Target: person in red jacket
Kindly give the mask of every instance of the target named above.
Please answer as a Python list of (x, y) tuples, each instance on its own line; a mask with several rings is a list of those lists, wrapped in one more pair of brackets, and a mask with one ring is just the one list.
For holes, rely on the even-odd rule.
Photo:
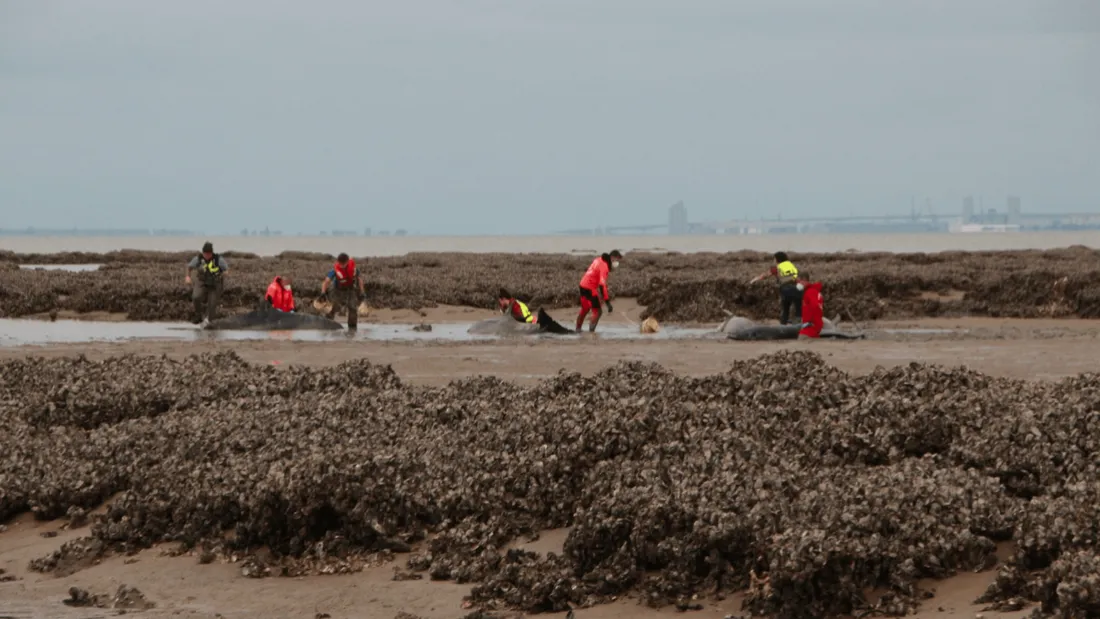
[(607, 282), (610, 271), (618, 268), (622, 255), (617, 249), (606, 253), (595, 259), (589, 267), (580, 282), (580, 311), (576, 320), (576, 331), (581, 332), (585, 316), (591, 311), (590, 332), (594, 332), (599, 321), (601, 312), (601, 301), (606, 304), (608, 313), (613, 312)]
[(364, 283), (354, 261), (345, 253), (341, 253), (326, 278), (322, 283), (321, 298), (328, 298), (331, 285), (332, 291), (331, 295), (332, 307), (326, 316), (330, 319), (334, 319), (336, 312), (346, 308), (348, 318), (347, 325), (349, 330), (357, 330), (358, 307), (365, 293)]
[(272, 282), (268, 287), (265, 295), (265, 299), (273, 309), (283, 312), (294, 312), (295, 308), (295, 304), (291, 284), (291, 278), (283, 276), (276, 276)]
[(799, 275), (798, 289), (802, 292), (802, 301), (801, 318), (803, 327), (799, 333), (799, 337), (818, 338), (823, 327), (823, 320), (824, 316), (823, 305), (822, 282), (810, 282), (808, 274), (804, 272)]

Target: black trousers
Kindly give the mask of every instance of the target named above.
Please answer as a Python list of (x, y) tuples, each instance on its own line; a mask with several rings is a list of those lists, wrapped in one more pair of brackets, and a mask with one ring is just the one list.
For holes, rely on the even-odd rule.
[(783, 325), (789, 324), (790, 311), (793, 305), (795, 318), (801, 323), (802, 300), (803, 292), (799, 290), (795, 284), (786, 284), (780, 287), (780, 299), (781, 303), (780, 324)]

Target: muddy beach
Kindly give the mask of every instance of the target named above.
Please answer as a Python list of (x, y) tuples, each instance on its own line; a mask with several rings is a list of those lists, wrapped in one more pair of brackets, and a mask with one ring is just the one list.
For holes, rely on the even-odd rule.
[[(946, 252), (934, 254), (854, 253), (790, 254), (798, 266), (824, 282), (827, 306), (857, 320), (873, 320), (975, 316), (1030, 318), (1045, 317), (1100, 318), (1100, 252), (1082, 247), (1042, 251)], [(184, 265), (193, 254), (121, 251), (109, 253), (18, 254), (0, 251), (0, 317), (25, 317), (53, 312), (76, 315), (110, 314), (134, 321), (181, 321), (188, 318), (190, 289), (183, 282)], [(493, 307), (496, 291), (503, 286), (535, 306), (566, 307), (576, 304), (578, 280), (593, 257), (567, 254), (503, 254), (421, 253), (358, 260), (367, 282), (366, 304), (375, 309), (418, 311), (443, 306), (485, 309)], [(731, 311), (755, 319), (773, 319), (777, 312), (774, 287), (764, 284), (749, 286), (748, 280), (773, 264), (770, 254), (748, 251), (723, 254), (629, 253), (610, 281), (613, 296), (636, 298), (643, 308), (642, 317), (653, 316), (663, 322), (715, 322)], [(252, 309), (275, 274), (293, 276), (298, 306), (306, 312), (332, 262), (332, 256), (288, 251), (269, 258), (225, 251), (231, 267), (223, 297), (223, 311), (234, 314)], [(19, 265), (69, 265), (66, 269), (23, 268)], [(71, 265), (96, 265), (92, 270), (73, 271)]]

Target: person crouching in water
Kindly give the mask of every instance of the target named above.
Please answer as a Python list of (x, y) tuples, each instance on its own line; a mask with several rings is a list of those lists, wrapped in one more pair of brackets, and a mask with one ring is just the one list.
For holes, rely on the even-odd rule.
[(326, 316), (330, 319), (334, 319), (336, 313), (341, 307), (346, 307), (348, 315), (348, 330), (357, 330), (358, 306), (365, 293), (364, 285), (356, 266), (355, 261), (349, 258), (346, 253), (340, 253), (333, 267), (322, 284), (321, 297), (329, 296), (329, 288), (331, 284), (334, 288), (331, 294), (332, 308)]
[(767, 271), (750, 280), (751, 285), (770, 276), (774, 277), (778, 283), (781, 303), (780, 324), (786, 326), (789, 322), (789, 316), (792, 306), (795, 310), (797, 322), (801, 322), (801, 314), (802, 292), (797, 288), (798, 270), (785, 253), (781, 251), (774, 254), (776, 264)]
[(270, 308), (283, 312), (290, 313), (295, 312), (295, 304), (291, 284), (291, 278), (286, 276), (276, 276), (272, 282), (268, 287), (265, 294), (265, 300)]
[(521, 301), (504, 288), (501, 288), (498, 293), (498, 298), (499, 308), (501, 312), (510, 314), (513, 319), (519, 322), (525, 323), (536, 324), (537, 320), (536, 315), (531, 313), (527, 305)]
[(608, 277), (611, 270), (617, 269), (623, 255), (617, 250), (613, 250), (609, 253), (603, 254), (592, 262), (580, 282), (580, 311), (576, 321), (576, 331), (581, 332), (585, 316), (591, 311), (591, 316), (589, 331), (595, 332), (601, 313), (601, 300), (606, 304), (608, 313), (613, 313), (608, 287)]
[(822, 282), (811, 282), (807, 273), (801, 273), (797, 286), (802, 294), (801, 312), (802, 328), (799, 333), (799, 339), (810, 338), (818, 338), (823, 328), (824, 315), (823, 306)]

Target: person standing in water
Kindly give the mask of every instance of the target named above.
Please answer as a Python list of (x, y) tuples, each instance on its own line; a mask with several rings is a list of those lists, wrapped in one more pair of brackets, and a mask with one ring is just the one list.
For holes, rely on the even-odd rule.
[(334, 288), (331, 295), (332, 308), (326, 317), (333, 319), (340, 308), (346, 307), (348, 316), (348, 330), (357, 330), (358, 308), (359, 304), (365, 293), (364, 284), (354, 261), (345, 253), (341, 253), (322, 284), (321, 293), (322, 297), (328, 296), (330, 284)]
[(585, 316), (591, 311), (589, 331), (594, 332), (600, 319), (602, 304), (606, 304), (608, 313), (613, 313), (608, 287), (608, 279), (610, 271), (618, 268), (622, 255), (618, 250), (613, 250), (598, 257), (593, 261), (580, 281), (580, 311), (576, 320), (576, 331), (581, 332)]
[(204, 319), (211, 321), (217, 319), (217, 310), (224, 287), (224, 277), (228, 269), (228, 265), (223, 257), (213, 252), (213, 246), (211, 242), (204, 242), (200, 255), (196, 256), (188, 263), (185, 281), (187, 285), (192, 285), (192, 298), (194, 309), (192, 320), (193, 324), (200, 324)]
[(788, 325), (791, 307), (795, 310), (797, 321), (801, 322), (801, 314), (802, 292), (798, 287), (798, 269), (789, 259), (785, 252), (779, 251), (774, 254), (775, 265), (765, 272), (750, 280), (749, 284), (754, 284), (772, 275), (779, 285), (781, 307), (780, 320), (780, 325)]

